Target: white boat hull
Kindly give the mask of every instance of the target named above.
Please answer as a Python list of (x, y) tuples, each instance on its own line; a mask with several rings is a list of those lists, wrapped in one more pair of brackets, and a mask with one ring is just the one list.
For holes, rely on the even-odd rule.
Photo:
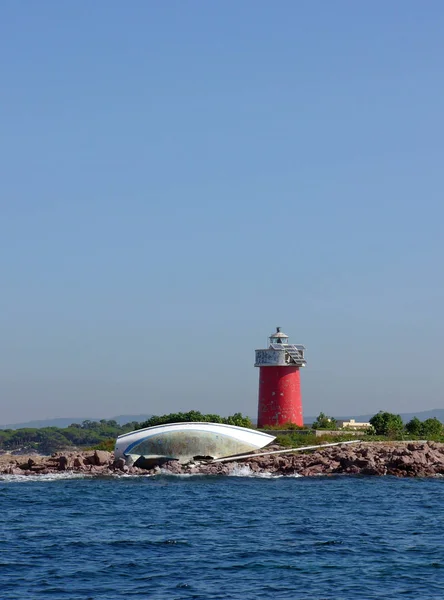
[(230, 425), (211, 423), (191, 422), (187, 423), (179, 423), (156, 426), (138, 430), (119, 436), (116, 441), (115, 452), (115, 457), (130, 457), (133, 461), (139, 457), (152, 458), (157, 457), (159, 462), (167, 460), (178, 460), (183, 463), (191, 460), (196, 457), (202, 457), (221, 458), (253, 451), (262, 448), (275, 439), (275, 437), (256, 430)]

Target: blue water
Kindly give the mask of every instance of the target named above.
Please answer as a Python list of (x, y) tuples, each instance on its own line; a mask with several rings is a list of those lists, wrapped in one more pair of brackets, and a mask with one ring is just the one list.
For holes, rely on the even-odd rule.
[(0, 536), (0, 599), (8, 599), (164, 599), (335, 599), (411, 598), (444, 599), (444, 479), (332, 478), (172, 477), (149, 478), (32, 480), (0, 480), (0, 505), (2, 518)]

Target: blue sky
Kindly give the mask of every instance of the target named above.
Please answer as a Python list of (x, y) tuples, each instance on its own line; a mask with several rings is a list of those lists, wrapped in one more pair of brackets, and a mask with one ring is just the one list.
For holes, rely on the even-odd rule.
[(0, 8), (0, 423), (59, 416), (107, 417), (122, 413), (159, 413), (192, 409), (228, 414), (236, 411), (256, 415), (258, 371), (253, 367), (254, 351), (279, 324), (295, 343), (306, 344), (308, 365), (303, 374), (304, 414), (363, 414), (380, 410), (411, 411), (444, 406), (442, 356), (444, 328), (443, 237), (444, 80), (442, 72), (444, 4), (439, 0), (359, 3), (351, 0), (206, 2), (202, 1), (61, 3), (51, 0), (39, 3), (4, 1)]

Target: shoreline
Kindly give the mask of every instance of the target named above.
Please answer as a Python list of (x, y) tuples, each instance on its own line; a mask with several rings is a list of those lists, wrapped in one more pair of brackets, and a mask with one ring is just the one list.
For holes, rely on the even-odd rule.
[[(328, 447), (304, 453), (285, 453), (268, 456), (258, 456), (219, 463), (192, 461), (184, 465), (176, 461), (170, 461), (153, 468), (142, 468), (136, 465), (126, 466), (124, 459), (114, 459), (113, 453), (99, 450), (58, 452), (50, 456), (0, 454), (0, 475), (45, 475), (64, 472), (96, 476), (129, 474), (134, 475), (200, 475), (229, 475), (246, 466), (252, 475), (275, 476), (300, 476), (307, 477), (338, 474), (379, 476), (388, 475), (399, 477), (431, 477), (444, 475), (444, 443), (413, 441), (410, 442), (363, 442), (352, 445)], [(267, 450), (282, 449), (273, 444)]]

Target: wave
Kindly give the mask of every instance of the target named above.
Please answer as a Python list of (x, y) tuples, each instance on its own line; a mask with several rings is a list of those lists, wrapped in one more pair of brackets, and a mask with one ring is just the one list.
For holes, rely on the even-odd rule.
[(303, 476), (296, 473), (291, 475), (284, 475), (266, 472), (257, 472), (252, 470), (249, 465), (236, 465), (227, 476), (238, 477), (250, 477), (267, 479), (290, 478), (299, 478)]
[(304, 477), (296, 473), (291, 475), (286, 475), (264, 472), (258, 472), (254, 471), (247, 465), (235, 465), (228, 474), (224, 475), (221, 474), (213, 475), (205, 473), (183, 473), (175, 474), (165, 469), (160, 469), (158, 473), (154, 474), (143, 474), (111, 473), (101, 475), (69, 471), (45, 474), (25, 475), (8, 474), (0, 475), (0, 483), (50, 482), (75, 479), (94, 479), (113, 478), (122, 479), (136, 478), (171, 477), (184, 479), (208, 476), (211, 477), (236, 477), (266, 479), (295, 478)]
[(72, 479), (92, 478), (94, 476), (84, 473), (77, 473), (70, 471), (65, 472), (44, 474), (28, 475), (13, 475), (8, 474), (0, 475), (0, 483), (27, 482), (38, 482), (43, 481), (47, 482)]

